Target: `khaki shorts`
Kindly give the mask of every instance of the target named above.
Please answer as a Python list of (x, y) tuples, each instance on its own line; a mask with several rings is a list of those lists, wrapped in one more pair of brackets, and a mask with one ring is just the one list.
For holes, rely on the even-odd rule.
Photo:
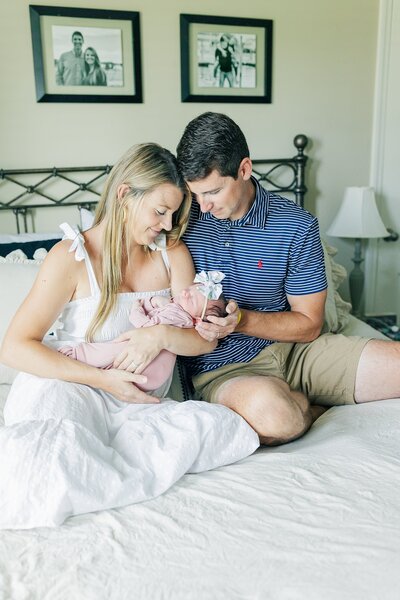
[(311, 403), (329, 406), (354, 403), (354, 393), (356, 372), (361, 353), (370, 338), (327, 333), (322, 335), (311, 343), (274, 343), (263, 350), (250, 362), (229, 364), (212, 371), (193, 376), (193, 384), (197, 393), (206, 401), (215, 402), (218, 390), (223, 383), (236, 377), (250, 376), (274, 376), (287, 382), (291, 389), (302, 391), (309, 399)]

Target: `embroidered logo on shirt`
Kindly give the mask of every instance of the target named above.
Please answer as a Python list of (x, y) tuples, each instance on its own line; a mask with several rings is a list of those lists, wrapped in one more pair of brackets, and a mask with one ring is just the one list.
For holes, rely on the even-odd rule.
[(257, 264), (257, 266), (260, 270), (261, 268), (262, 270), (263, 266), (262, 260), (259, 260)]

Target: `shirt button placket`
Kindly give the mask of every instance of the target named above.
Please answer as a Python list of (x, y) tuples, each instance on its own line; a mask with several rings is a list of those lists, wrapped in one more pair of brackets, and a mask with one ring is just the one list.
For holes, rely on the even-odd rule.
[(222, 269), (226, 268), (230, 263), (230, 252), (232, 243), (231, 236), (231, 231), (230, 222), (228, 222), (225, 227), (223, 233), (222, 241), (223, 249), (224, 250), (222, 254), (223, 255), (222, 266), (221, 264)]

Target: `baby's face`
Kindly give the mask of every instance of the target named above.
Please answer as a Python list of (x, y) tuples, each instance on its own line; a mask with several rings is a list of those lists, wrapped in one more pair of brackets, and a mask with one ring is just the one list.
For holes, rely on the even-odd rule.
[(199, 284), (193, 284), (181, 291), (178, 295), (174, 297), (174, 301), (180, 305), (180, 306), (194, 318), (200, 318), (203, 310), (204, 304), (206, 300), (204, 295), (199, 291)]

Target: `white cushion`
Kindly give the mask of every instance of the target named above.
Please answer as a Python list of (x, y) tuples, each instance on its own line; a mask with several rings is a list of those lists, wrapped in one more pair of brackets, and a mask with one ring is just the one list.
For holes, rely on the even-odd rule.
[[(18, 250), (13, 252), (7, 257), (0, 257), (0, 345), (11, 320), (16, 311), (23, 301), (32, 286), (41, 265), (43, 259), (35, 259), (31, 260), (24, 258), (22, 251)], [(12, 383), (16, 375), (16, 371), (4, 365), (0, 364), (0, 384), (5, 383)], [(43, 254), (43, 248), (37, 255)]]

